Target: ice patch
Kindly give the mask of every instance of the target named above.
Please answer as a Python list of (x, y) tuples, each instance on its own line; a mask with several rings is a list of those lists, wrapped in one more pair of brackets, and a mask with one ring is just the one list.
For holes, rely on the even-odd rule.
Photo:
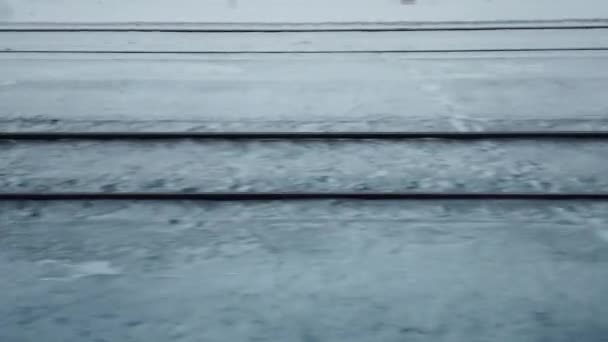
[(596, 232), (599, 238), (606, 242), (608, 242), (608, 229), (600, 229), (602, 230), (597, 230)]
[(44, 260), (39, 263), (41, 267), (41, 278), (47, 280), (69, 280), (92, 276), (113, 276), (120, 275), (122, 272), (117, 268), (113, 266), (107, 261), (92, 261), (74, 264), (67, 263), (57, 260)]
[(0, 81), (0, 87), (11, 86), (17, 84), (17, 81), (13, 80), (8, 80), (6, 81)]
[(92, 261), (74, 265), (72, 265), (73, 270), (76, 277), (96, 276), (103, 275), (108, 276), (121, 274), (120, 270), (114, 267), (107, 261)]

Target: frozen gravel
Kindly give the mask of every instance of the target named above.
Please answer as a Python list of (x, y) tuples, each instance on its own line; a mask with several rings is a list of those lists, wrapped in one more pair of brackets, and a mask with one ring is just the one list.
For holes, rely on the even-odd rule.
[(507, 141), (453, 142), (437, 140), (407, 141), (253, 141), (95, 142), (7, 142), (0, 144), (2, 178), (0, 184), (4, 191), (100, 191), (104, 192), (125, 191), (355, 191), (462, 191), (466, 192), (519, 191), (583, 192), (608, 191), (608, 143), (601, 141)]

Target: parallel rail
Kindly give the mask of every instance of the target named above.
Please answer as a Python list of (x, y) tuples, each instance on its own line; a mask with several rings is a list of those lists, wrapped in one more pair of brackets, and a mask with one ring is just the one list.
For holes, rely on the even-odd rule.
[(201, 140), (332, 140), (336, 139), (359, 140), (405, 140), (428, 139), (463, 140), (512, 140), (525, 139), (529, 140), (552, 139), (600, 140), (608, 139), (608, 131), (519, 131), (515, 132), (503, 131), (485, 132), (8, 132), (0, 133), (0, 140), (27, 141), (85, 140), (178, 140), (182, 139)]
[[(456, 192), (125, 192), (121, 193), (91, 192), (10, 192), (0, 194), (0, 201), (28, 200), (41, 201), (102, 200), (152, 200), (156, 201), (175, 200), (235, 201), (343, 200), (531, 200), (568, 201), (575, 200), (608, 201), (608, 193), (602, 192), (567, 193), (551, 192), (521, 193), (489, 192), (478, 193)], [(46, 141), (79, 140), (109, 141), (114, 140), (178, 140), (182, 139), (205, 140), (379, 140), (406, 140), (429, 139), (464, 140), (507, 140), (528, 139), (535, 140), (576, 139), (598, 140), (608, 139), (608, 131), (533, 131), (521, 132), (497, 131), (493, 132), (10, 132), (0, 133), (0, 141)]]
[[(80, 140), (105, 141), (118, 140), (324, 140), (414, 140), (418, 139), (471, 140), (554, 140), (558, 139), (597, 140), (608, 139), (608, 131), (533, 131), (521, 132), (495, 131), (491, 132), (8, 132), (0, 133), (0, 141), (47, 141)], [(0, 201), (28, 200), (41, 201), (102, 200), (151, 200), (156, 201), (175, 200), (231, 201), (348, 200), (549, 200), (575, 200), (608, 201), (608, 192), (567, 193), (549, 192), (523, 193), (488, 192), (478, 193), (456, 192), (230, 192), (29, 192), (0, 192)], [(565, 27), (552, 23), (544, 27), (537, 27), (524, 23), (507, 27), (500, 26), (474, 27), (380, 27), (358, 28), (300, 28), (208, 29), (192, 27), (156, 28), (137, 27), (119, 28), (98, 27), (74, 28), (49, 27), (42, 29), (23, 27), (0, 27), (0, 32), (224, 32), (355, 32), (422, 31), (528, 30), (559, 29), (607, 29), (608, 25), (604, 20), (589, 26), (581, 24)], [(0, 50), (0, 54), (38, 53), (143, 54), (153, 53), (166, 54), (324, 54), (415, 53), (506, 52), (581, 51), (607, 51), (608, 45), (594, 47), (477, 49), (445, 50), (344, 50), (300, 51), (108, 51), (87, 50), (83, 51), (18, 50), (12, 49)]]
[(608, 28), (608, 19), (572, 19), (570, 20), (535, 20), (481, 21), (463, 22), (459, 21), (430, 23), (426, 22), (376, 22), (308, 23), (304, 22), (300, 23), (228, 23), (172, 22), (126, 22), (122, 23), (102, 22), (87, 23), (83, 22), (70, 23), (38, 22), (0, 23), (0, 32), (166, 32), (189, 33), (241, 33), (322, 32), (370, 32), (421, 31), (485, 31), (508, 30), (529, 30), (558, 29), (562, 30), (575, 29), (601, 29)]
[(223, 55), (236, 55), (247, 54), (254, 55), (267, 54), (274, 55), (297, 54), (392, 54), (419, 53), (482, 53), (505, 52), (563, 52), (608, 51), (608, 46), (602, 46), (598, 47), (571, 47), (549, 48), (511, 48), (489, 49), (402, 49), (396, 50), (386, 49), (372, 50), (368, 49), (362, 50), (190, 50), (192, 51), (182, 50), (169, 51), (165, 50), (40, 50), (0, 49), (0, 54), (22, 54), (26, 53), (35, 54), (98, 54), (102, 55), (113, 54), (139, 55), (148, 54), (166, 55), (170, 54), (177, 55), (198, 55), (202, 54)]
[(21, 192), (17, 193), (0, 193), (0, 201), (28, 200), (41, 201), (100, 200), (117, 200), (158, 201), (173, 200), (216, 201), (287, 201), (318, 200), (446, 200), (537, 200), (550, 201), (577, 200), (608, 201), (608, 193), (510, 193), (492, 192), (480, 193), (428, 192), (245, 192), (201, 192), (195, 193), (173, 192), (135, 192), (113, 193), (85, 192), (67, 192), (63, 193), (49, 192)]

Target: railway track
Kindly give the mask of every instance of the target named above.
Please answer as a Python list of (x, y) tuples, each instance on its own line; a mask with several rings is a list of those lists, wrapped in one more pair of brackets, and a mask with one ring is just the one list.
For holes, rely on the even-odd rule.
[[(608, 139), (608, 131), (495, 131), (493, 132), (10, 132), (0, 133), (0, 141), (26, 142), (31, 141), (69, 141), (74, 140), (97, 141), (146, 141), (191, 140), (256, 141), (275, 140), (296, 142), (306, 140), (346, 141), (373, 140), (404, 141), (432, 139), (439, 140), (470, 141), (487, 140), (493, 141), (510, 140), (544, 141), (567, 140), (599, 141)], [(265, 192), (254, 191), (246, 192), (239, 191), (203, 192), (194, 191), (136, 192), (12, 192), (0, 193), (0, 200), (6, 201), (17, 200), (58, 201), (89, 200), (153, 200), (157, 201), (184, 200), (227, 201), (270, 201), (342, 199), (351, 200), (540, 200), (563, 201), (581, 200), (590, 201), (608, 201), (608, 192), (481, 192), (427, 191), (422, 192), (384, 191), (350, 191), (344, 188), (344, 191), (306, 192), (281, 191)]]
[(350, 140), (404, 140), (427, 139), (464, 140), (514, 140), (518, 139), (533, 140), (551, 140), (564, 139), (599, 140), (608, 139), (608, 131), (522, 131), (516, 132), (496, 131), (494, 132), (12, 132), (0, 133), (0, 140), (33, 141), (76, 140), (176, 140), (188, 139), (197, 140), (331, 140), (341, 139)]
[[(0, 23), (0, 272), (11, 275), (0, 281), (0, 341), (30, 341), (46, 335), (59, 341), (144, 339), (148, 341), (315, 341), (490, 340), (511, 341), (568, 340), (595, 342), (606, 336), (605, 324), (608, 281), (608, 135), (606, 95), (608, 81), (608, 20), (530, 20), (504, 15), (502, 21), (362, 24), (359, 19), (376, 16), (373, 11), (343, 24), (252, 24), (140, 23), (154, 8), (173, 20), (206, 17), (223, 19), (206, 11), (188, 11), (187, 0), (168, 6), (160, 0), (138, 1), (123, 8), (118, 0), (99, 0), (94, 23), (58, 23), (46, 4), (32, 4), (49, 22)], [(80, 0), (62, 0), (51, 7), (62, 9), (89, 7)], [(560, 10), (559, 18), (579, 16), (583, 4)], [(472, 20), (486, 20), (482, 12), (500, 1), (484, 2)], [(9, 8), (8, 17), (31, 12)], [(281, 6), (295, 14), (294, 1)]]
[(281, 192), (262, 193), (258, 192), (222, 192), (200, 193), (169, 192), (155, 193), (150, 192), (136, 193), (99, 193), (95, 192), (79, 193), (75, 192), (69, 193), (47, 193), (43, 192), (29, 193), (0, 193), (0, 200), (8, 201), (16, 200), (56, 201), (91, 200), (139, 200), (162, 201), (188, 200), (203, 201), (254, 201), (329, 200), (337, 199), (342, 200), (521, 200), (564, 201), (580, 200), (595, 201), (608, 201), (608, 193), (481, 193), (403, 192)]

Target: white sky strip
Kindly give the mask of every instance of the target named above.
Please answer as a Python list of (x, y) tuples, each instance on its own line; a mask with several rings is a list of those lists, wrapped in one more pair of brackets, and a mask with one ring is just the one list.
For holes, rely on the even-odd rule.
[(413, 1), (391, 0), (251, 0), (107, 0), (90, 1), (72, 0), (38, 1), (10, 0), (0, 0), (0, 22), (18, 23), (23, 22), (82, 22), (86, 23), (103, 22), (188, 22), (215, 23), (221, 22), (244, 23), (254, 22), (261, 23), (332, 22), (388, 22), (403, 21), (407, 22), (484, 21), (552, 20), (608, 18), (608, 3), (604, 0), (492, 0), (419, 0)]

